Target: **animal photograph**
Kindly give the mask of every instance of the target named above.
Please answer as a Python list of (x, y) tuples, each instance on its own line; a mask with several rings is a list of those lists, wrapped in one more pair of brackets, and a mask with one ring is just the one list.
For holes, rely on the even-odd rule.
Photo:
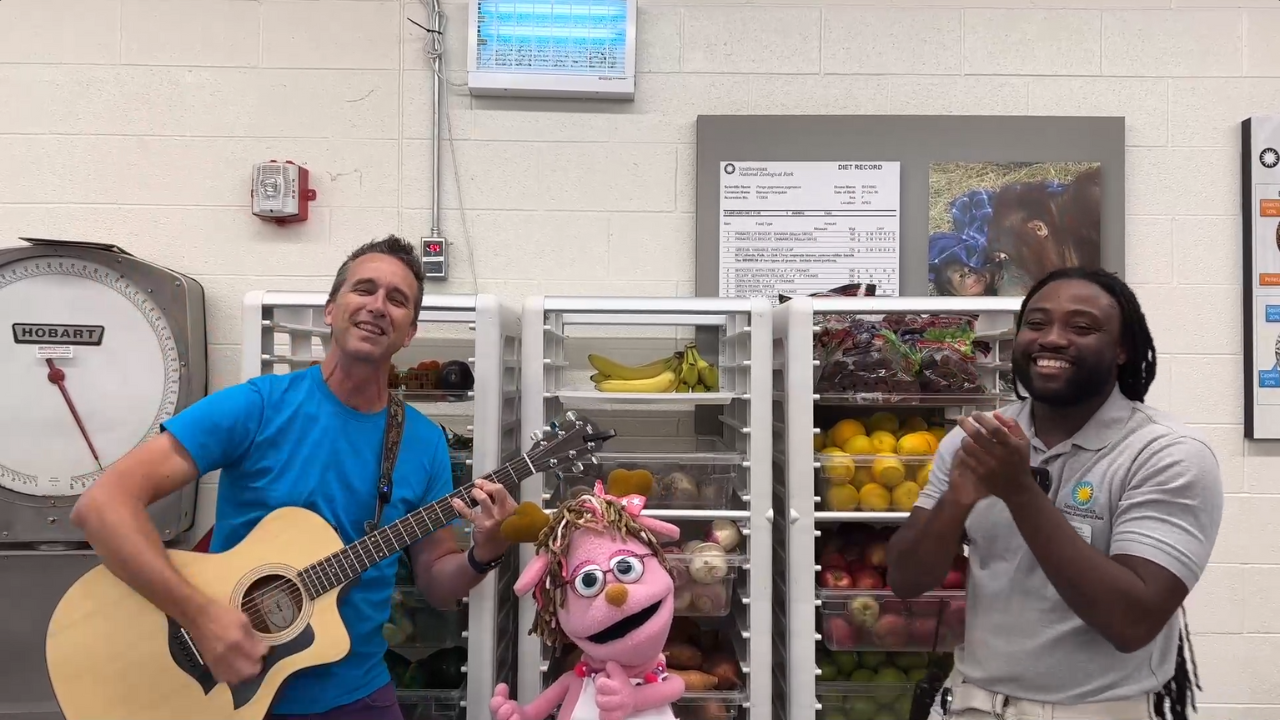
[(941, 296), (1022, 296), (1039, 279), (1055, 269), (1072, 266), (1097, 267), (1101, 265), (1101, 204), (1100, 163), (1044, 162), (1040, 163), (932, 163), (930, 169), (929, 268), (930, 295)]

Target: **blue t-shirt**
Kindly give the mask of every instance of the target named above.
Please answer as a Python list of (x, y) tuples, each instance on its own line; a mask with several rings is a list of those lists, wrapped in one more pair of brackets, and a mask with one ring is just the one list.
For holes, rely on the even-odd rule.
[[(386, 412), (362, 413), (342, 404), (327, 386), (317, 366), (283, 375), (265, 375), (208, 395), (163, 424), (191, 455), (202, 475), (220, 469), (214, 534), (209, 551), (222, 552), (238, 544), (268, 513), (283, 506), (299, 506), (317, 513), (335, 526), (345, 545), (364, 537), (364, 523), (374, 517)], [(349, 653), (339, 662), (298, 671), (283, 683), (271, 711), (289, 714), (314, 714), (362, 698), (391, 680), (384, 658), (387, 647), (381, 628), (389, 616), (398, 558), (397, 554), (369, 569), (339, 597), (339, 610), (352, 640)], [(382, 525), (394, 522), (423, 505), (445, 496), (452, 488), (450, 461), (443, 430), (415, 409), (406, 406), (405, 426), (393, 480), (393, 499), (383, 510)]]

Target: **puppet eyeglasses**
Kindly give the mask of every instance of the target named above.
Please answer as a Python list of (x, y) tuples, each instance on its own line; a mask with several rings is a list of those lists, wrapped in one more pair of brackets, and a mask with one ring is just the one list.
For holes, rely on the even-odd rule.
[(571, 586), (576, 594), (584, 598), (594, 598), (605, 589), (606, 574), (612, 574), (617, 581), (626, 584), (632, 584), (639, 581), (644, 575), (644, 563), (646, 558), (653, 557), (653, 553), (635, 555), (623, 555), (612, 558), (609, 562), (609, 568), (605, 569), (593, 564), (584, 567), (575, 574), (571, 580)]

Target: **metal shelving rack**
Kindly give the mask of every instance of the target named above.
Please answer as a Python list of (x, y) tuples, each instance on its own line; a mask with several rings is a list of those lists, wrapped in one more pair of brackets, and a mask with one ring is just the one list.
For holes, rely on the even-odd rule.
[[(578, 410), (602, 427), (619, 432), (596, 456), (600, 463), (579, 478), (549, 473), (525, 480), (521, 498), (551, 509), (569, 489), (606, 478), (612, 467), (654, 467), (655, 479), (664, 468), (707, 473), (699, 493), (706, 493), (715, 476), (728, 485), (722, 502), (656, 503), (653, 495), (645, 512), (683, 527), (682, 542), (697, 538), (689, 528), (705, 528), (712, 519), (730, 519), (738, 525), (743, 536), (738, 558), (731, 554), (726, 611), (695, 619), (717, 623), (735, 651), (743, 672), (744, 688), (735, 692), (688, 693), (676, 706), (677, 717), (750, 718), (752, 708), (764, 708), (756, 717), (770, 716), (770, 594), (775, 556), (768, 540), (775, 510), (766, 501), (771, 487), (772, 424), (767, 367), (772, 339), (770, 305), (765, 299), (585, 297), (530, 297), (524, 305), (522, 425), (527, 438), (567, 410)], [(614, 355), (607, 347), (630, 344), (632, 352), (620, 351), (618, 361), (639, 363), (682, 349), (695, 332), (699, 341), (699, 353), (720, 369), (720, 392), (651, 394), (602, 393), (594, 390), (585, 356), (590, 352)], [(554, 660), (539, 638), (527, 634), (535, 615), (532, 597), (520, 603), (518, 701), (528, 703), (556, 678), (548, 672)], [(678, 428), (685, 431), (669, 437), (645, 437), (654, 426)], [(573, 331), (585, 327), (601, 328), (606, 337), (579, 337)], [(660, 420), (643, 414), (684, 413), (680, 420)], [(532, 547), (523, 546), (521, 566), (532, 560)], [(674, 334), (660, 335), (663, 328), (675, 328)]]
[[(818, 620), (823, 604), (817, 582), (816, 541), (840, 523), (871, 523), (889, 525), (904, 522), (910, 512), (825, 511), (815, 485), (820, 466), (814, 440), (822, 431), (815, 419), (818, 407), (837, 406), (869, 412), (877, 410), (941, 409), (950, 420), (977, 411), (990, 411), (1014, 399), (1001, 390), (1001, 374), (1009, 369), (1007, 356), (1021, 297), (798, 297), (773, 309), (774, 359), (773, 392), (775, 444), (774, 467), (774, 505), (779, 515), (785, 513), (787, 523), (778, 523), (774, 532), (785, 545), (786, 571), (775, 580), (774, 650), (775, 654), (773, 718), (792, 720), (815, 720), (822, 707), (819, 697), (817, 647), (824, 640)], [(992, 353), (979, 364), (983, 386), (993, 392), (971, 395), (923, 395), (894, 397), (872, 394), (818, 395), (814, 388), (820, 369), (814, 351), (822, 317), (830, 315), (856, 315), (874, 318), (893, 313), (979, 316), (976, 328), (979, 338), (992, 343)]]
[[(469, 482), (519, 455), (524, 449), (520, 440), (520, 337), (518, 312), (489, 294), (465, 295), (425, 295), (419, 312), (419, 330), (411, 345), (396, 355), (396, 364), (410, 367), (432, 360), (466, 360), (474, 376), (473, 389), (463, 393), (434, 390), (396, 388), (404, 400), (450, 431), (473, 437), (471, 449), (451, 451), (455, 486)], [(497, 682), (515, 682), (516, 648), (509, 640), (517, 631), (517, 603), (512, 588), (520, 566), (513, 552), (503, 565), (473, 590), (460, 609), (441, 624), (455, 626), (455, 631), (399, 647), (409, 656), (457, 643), (466, 646), (465, 683), (459, 690), (402, 690), (397, 693), (407, 718), (488, 717), (488, 703)], [(321, 361), (330, 344), (330, 331), (323, 321), (326, 292), (267, 291), (247, 292), (243, 302), (242, 378), (298, 370)], [(408, 605), (423, 606), (412, 585), (396, 587), (398, 596), (409, 598)], [(460, 521), (459, 544), (469, 545), (469, 527)]]

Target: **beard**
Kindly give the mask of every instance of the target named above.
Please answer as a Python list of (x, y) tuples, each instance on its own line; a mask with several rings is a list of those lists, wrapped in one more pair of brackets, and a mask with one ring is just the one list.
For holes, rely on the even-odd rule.
[(1032, 371), (1034, 360), (1029, 353), (1014, 353), (1012, 361), (1012, 370), (1014, 377), (1032, 400), (1053, 407), (1069, 407), (1087, 403), (1108, 392), (1111, 384), (1115, 381), (1115, 361), (1107, 358), (1075, 359), (1072, 366), (1061, 379), (1051, 382), (1042, 382), (1035, 377)]

